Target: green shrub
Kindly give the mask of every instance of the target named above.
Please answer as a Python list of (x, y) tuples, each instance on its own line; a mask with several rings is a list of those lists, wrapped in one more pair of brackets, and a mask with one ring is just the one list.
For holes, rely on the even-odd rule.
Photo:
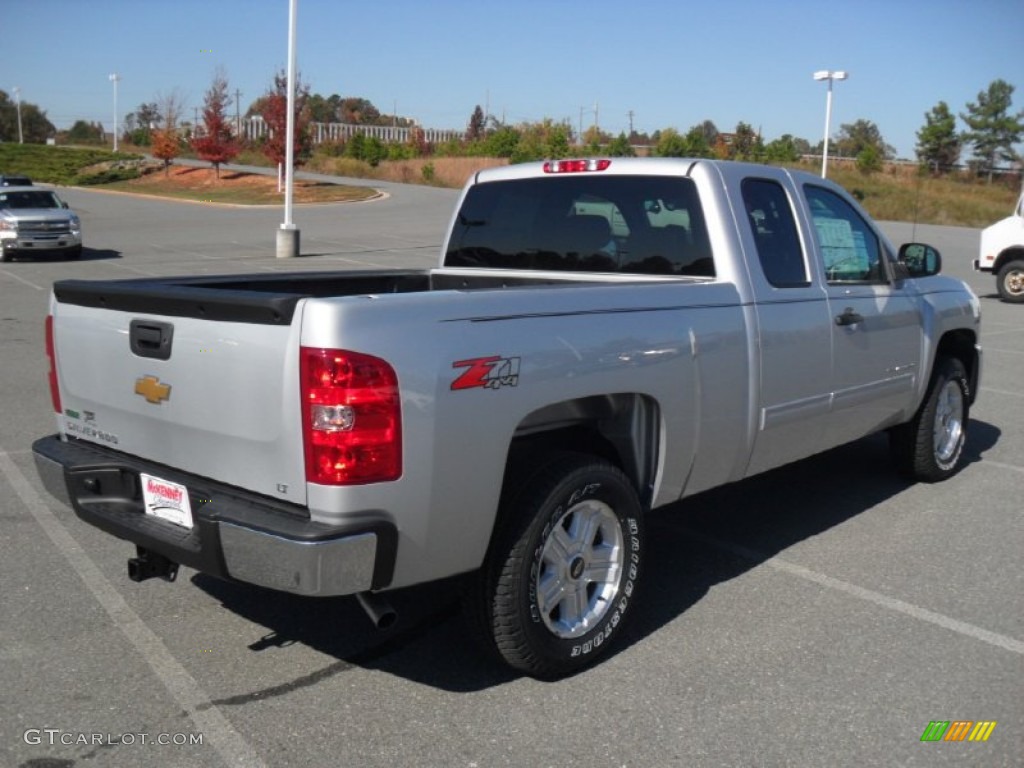
[(124, 181), (138, 178), (142, 175), (138, 167), (113, 167), (92, 173), (85, 173), (75, 176), (71, 181), (71, 185), (88, 186), (97, 185), (120, 181)]
[(72, 183), (82, 170), (98, 163), (140, 159), (139, 155), (123, 153), (114, 153), (108, 150), (96, 148), (66, 147), (32, 144), (23, 144), (0, 143), (0, 173), (15, 173), (27, 175), (35, 181), (59, 184)]

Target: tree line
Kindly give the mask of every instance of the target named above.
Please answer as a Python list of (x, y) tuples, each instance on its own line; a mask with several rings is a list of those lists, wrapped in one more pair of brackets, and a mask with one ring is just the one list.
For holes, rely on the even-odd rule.
[[(315, 94), (300, 78), (297, 84), (294, 159), (301, 166), (314, 152), (309, 124), (336, 122), (367, 125), (392, 125), (408, 129), (409, 141), (391, 144), (360, 134), (322, 146), (324, 154), (351, 157), (375, 165), (386, 159), (404, 159), (425, 155), (506, 157), (512, 162), (564, 157), (581, 151), (619, 156), (636, 155), (636, 146), (645, 145), (653, 155), (665, 157), (705, 157), (762, 162), (794, 162), (804, 155), (822, 153), (823, 141), (814, 144), (788, 133), (767, 143), (751, 124), (742, 121), (730, 132), (722, 132), (708, 119), (683, 132), (671, 127), (652, 132), (611, 135), (593, 126), (578, 134), (569, 121), (544, 120), (509, 125), (475, 105), (463, 138), (435, 145), (427, 143), (414, 120), (394, 114), (384, 114), (366, 98)], [(973, 153), (967, 165), (975, 172), (990, 175), (997, 167), (1022, 161), (1015, 148), (1024, 134), (1024, 111), (1012, 111), (1013, 85), (996, 79), (958, 114), (967, 129), (958, 131), (956, 117), (943, 100), (925, 114), (925, 123), (917, 133), (916, 155), (920, 163), (938, 174), (957, 168), (965, 148)], [(146, 147), (167, 165), (189, 147), (216, 169), (235, 158), (245, 145), (233, 128), (229, 108), (234, 105), (237, 117), (242, 113), (233, 102), (225, 70), (218, 68), (204, 97), (201, 120), (195, 125), (183, 120), (184, 97), (176, 90), (143, 104), (125, 118), (124, 140)], [(249, 144), (276, 164), (285, 162), (285, 128), (287, 112), (287, 80), (283, 71), (276, 73), (268, 90), (247, 107), (245, 119), (260, 115), (270, 131)], [(853, 158), (860, 170), (871, 173), (896, 154), (873, 121), (861, 119), (841, 126), (830, 144), (837, 156)], [(44, 111), (34, 104), (21, 102), (22, 135), (27, 142), (41, 142), (58, 134)], [(16, 105), (7, 93), (0, 91), (0, 141), (18, 141)], [(64, 136), (70, 142), (100, 142), (104, 136), (102, 124), (78, 120)]]
[(1015, 87), (999, 78), (990, 84), (986, 90), (979, 92), (976, 101), (968, 103), (959, 116), (968, 128), (958, 132), (956, 118), (945, 101), (941, 101), (925, 115), (925, 125), (918, 131), (916, 151), (919, 161), (938, 173), (947, 172), (958, 165), (964, 148), (970, 146), (973, 156), (967, 165), (977, 172), (987, 174), (991, 181), (993, 171), (1003, 163), (1019, 163), (1021, 158), (1014, 148), (1024, 134), (1024, 111), (1012, 112), (1012, 97)]

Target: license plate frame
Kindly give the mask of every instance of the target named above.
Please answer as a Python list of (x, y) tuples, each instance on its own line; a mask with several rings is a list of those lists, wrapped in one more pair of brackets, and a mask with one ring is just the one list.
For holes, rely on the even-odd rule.
[(145, 473), (140, 473), (140, 484), (142, 491), (144, 513), (186, 529), (193, 529), (194, 523), (187, 486)]

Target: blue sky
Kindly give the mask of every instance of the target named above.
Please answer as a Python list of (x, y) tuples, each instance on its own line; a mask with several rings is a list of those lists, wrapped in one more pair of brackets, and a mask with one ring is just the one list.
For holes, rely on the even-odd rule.
[[(1015, 86), (1014, 110), (1024, 110), (1024, 58), (1020, 57), (1024, 10), (1021, 0), (717, 0), (632, 3), (602, 0), (476, 0), (298, 0), (298, 66), (314, 93), (366, 97), (383, 112), (410, 117), (431, 128), (463, 128), (477, 103), (511, 123), (551, 118), (591, 126), (596, 111), (600, 128), (616, 133), (632, 126), (646, 132), (672, 127), (683, 131), (708, 118), (723, 132), (745, 120), (770, 140), (787, 132), (817, 143), (824, 131), (826, 85), (811, 78), (818, 69), (847, 70), (850, 79), (835, 85), (832, 130), (861, 118), (873, 121), (901, 157), (911, 157), (925, 113), (943, 99), (957, 114), (997, 77)], [(240, 89), (242, 110), (266, 90), (287, 59), (288, 0), (0, 0), (4, 32), (0, 52), (0, 90), (20, 86), (22, 99), (40, 106), (59, 129), (79, 119), (101, 121), (108, 131), (113, 121), (113, 87), (107, 75), (118, 72), (118, 121), (140, 104), (176, 88), (185, 95), (190, 119), (219, 65), (226, 69), (231, 90)]]

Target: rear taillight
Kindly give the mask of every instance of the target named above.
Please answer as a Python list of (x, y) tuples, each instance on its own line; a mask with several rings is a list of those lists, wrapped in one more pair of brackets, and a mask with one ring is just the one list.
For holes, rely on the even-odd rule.
[(400, 398), (396, 373), (386, 361), (364, 354), (341, 350), (302, 347), (300, 353), (300, 376), (306, 479), (313, 483), (332, 485), (360, 484), (393, 480), (402, 475), (402, 454)]
[(45, 322), (45, 349), (49, 364), (48, 378), (51, 396), (51, 400), (54, 411), (58, 414), (62, 413), (61, 403), (58, 385), (57, 371), (55, 357), (55, 348), (53, 322), (53, 315), (48, 315)]

